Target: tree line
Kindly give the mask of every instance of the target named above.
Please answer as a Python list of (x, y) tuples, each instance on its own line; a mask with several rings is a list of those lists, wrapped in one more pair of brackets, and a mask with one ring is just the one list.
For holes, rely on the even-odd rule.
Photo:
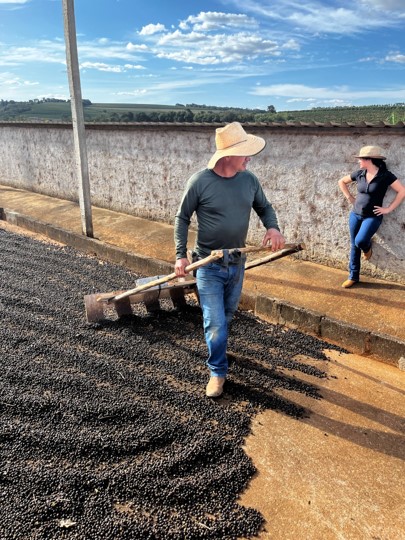
[[(383, 121), (393, 124), (405, 121), (405, 103), (400, 103), (381, 105), (330, 107), (315, 107), (311, 109), (277, 112), (274, 105), (269, 105), (266, 110), (202, 105), (193, 103), (183, 105), (178, 103), (174, 106), (131, 104), (93, 104), (89, 99), (83, 99), (85, 121), (97, 123), (120, 122), (127, 123), (136, 122), (223, 123), (238, 121), (243, 123), (252, 122), (322, 122), (368, 122), (375, 123)], [(17, 102), (13, 100), (0, 100), (0, 120), (38, 120), (71, 121), (70, 100), (66, 100), (54, 98), (32, 99), (25, 102)]]

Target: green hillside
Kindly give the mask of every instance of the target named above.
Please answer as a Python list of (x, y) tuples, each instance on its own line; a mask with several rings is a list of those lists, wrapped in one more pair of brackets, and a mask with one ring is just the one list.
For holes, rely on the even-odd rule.
[[(153, 104), (133, 104), (91, 103), (89, 99), (83, 99), (85, 121), (97, 123), (114, 122), (206, 122), (210, 123), (217, 122), (222, 123), (234, 121), (247, 122), (284, 122), (355, 123), (366, 122), (373, 123), (386, 122), (393, 124), (405, 121), (405, 103), (356, 107), (320, 107), (307, 110), (285, 111), (277, 112), (272, 105), (268, 106), (267, 110), (211, 106), (194, 104), (177, 104), (172, 106)], [(41, 100), (31, 100), (27, 102), (0, 101), (0, 121), (71, 121), (71, 109), (69, 101), (50, 98)]]
[(368, 122), (372, 123), (387, 122), (394, 124), (405, 120), (405, 104), (400, 103), (392, 105), (380, 105), (357, 107), (314, 108), (310, 110), (302, 110), (280, 113), (285, 120), (301, 122), (334, 122), (341, 123), (348, 122), (353, 123)]

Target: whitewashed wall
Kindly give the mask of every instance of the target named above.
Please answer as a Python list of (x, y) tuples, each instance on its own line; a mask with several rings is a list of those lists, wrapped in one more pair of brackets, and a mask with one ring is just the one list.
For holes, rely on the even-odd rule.
[[(246, 131), (265, 137), (267, 144), (265, 150), (251, 161), (250, 168), (260, 179), (265, 191), (277, 212), (281, 228), (288, 241), (304, 240), (307, 247), (302, 257), (338, 268), (346, 268), (349, 248), (349, 239), (347, 223), (349, 208), (337, 185), (338, 179), (356, 169), (357, 161), (352, 157), (362, 146), (370, 144), (382, 146), (388, 157), (387, 163), (390, 170), (405, 182), (404, 128), (377, 128), (246, 126)], [(148, 126), (89, 126), (86, 131), (92, 199), (93, 205), (172, 224), (186, 181), (193, 172), (205, 167), (215, 147), (213, 126), (192, 126), (154, 125)], [(9, 124), (0, 124), (0, 183), (69, 200), (78, 201), (71, 126), (66, 125)], [(385, 217), (377, 236), (372, 261), (363, 267), (362, 272), (405, 283), (405, 202), (399, 209)], [(249, 242), (260, 242), (263, 230), (257, 216), (252, 215)], [(394, 197), (391, 189), (386, 198), (386, 204)]]

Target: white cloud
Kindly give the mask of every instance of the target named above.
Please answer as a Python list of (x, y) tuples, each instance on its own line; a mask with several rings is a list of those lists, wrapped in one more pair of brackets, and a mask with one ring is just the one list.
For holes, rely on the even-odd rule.
[[(0, 65), (13, 65), (31, 63), (53, 63), (66, 64), (66, 54), (64, 41), (57, 40), (40, 40), (30, 45), (22, 47), (8, 47), (0, 42)], [(78, 46), (79, 61), (123, 60), (131, 63), (137, 59), (136, 52), (147, 50), (146, 46), (142, 47), (133, 47), (128, 44), (117, 42), (112, 42), (97, 39), (93, 41), (79, 41)]]
[(29, 2), (31, 0), (0, 0), (0, 4), (24, 4)]
[(179, 27), (169, 31), (161, 24), (147, 24), (137, 35), (147, 37), (147, 43), (127, 43), (127, 50), (152, 53), (156, 58), (171, 60), (175, 62), (202, 65), (213, 65), (250, 62), (254, 60), (274, 58), (290, 52), (300, 50), (301, 47), (298, 40), (284, 34), (276, 39), (271, 37), (267, 31), (258, 31), (259, 23), (253, 18), (245, 14), (214, 12), (201, 12), (197, 15), (191, 15), (186, 19), (180, 22)]
[(311, 6), (307, 5), (304, 9), (290, 13), (286, 18), (291, 23), (310, 32), (339, 34), (352, 33), (356, 33), (368, 26), (374, 28), (379, 27), (381, 23), (377, 20), (368, 19), (366, 22), (361, 15), (350, 9), (342, 8), (337, 9), (329, 7), (317, 5)]
[(136, 59), (130, 48), (122, 43), (112, 43), (105, 46), (100, 46), (100, 44), (96, 42), (83, 42), (78, 42), (78, 51), (79, 59), (95, 59), (99, 60), (104, 59), (111, 59), (131, 61)]
[(126, 45), (126, 49), (130, 51), (135, 51), (144, 52), (148, 51), (148, 49), (147, 45), (143, 44), (134, 44), (130, 42)]
[(158, 46), (167, 45), (177, 46), (180, 47), (186, 45), (194, 44), (198, 46), (206, 40), (207, 36), (201, 32), (197, 32), (193, 31), (189, 33), (184, 33), (179, 30), (175, 30), (174, 32), (168, 33), (161, 37), (157, 43)]
[[(236, 63), (251, 61), (256, 59), (279, 56), (284, 44), (280, 45), (275, 41), (264, 38), (258, 34), (242, 32), (229, 35), (224, 34), (206, 35), (202, 33), (192, 32), (186, 34), (177, 30), (173, 33), (164, 35), (158, 42), (156, 48), (156, 55), (160, 58), (164, 58), (194, 64), (209, 65)], [(289, 41), (286, 48), (298, 49), (298, 44)]]
[(1, 47), (1, 43), (0, 46), (1, 58), (0, 63), (11, 65), (12, 64), (25, 64), (30, 62), (37, 63), (40, 61), (46, 63), (51, 63), (66, 64), (66, 56), (64, 44), (42, 40), (31, 46), (19, 47)]
[(299, 3), (293, 0), (280, 0), (276, 3), (271, 0), (228, 0), (243, 11), (258, 14), (262, 19), (275, 20), (280, 24), (290, 26), (291, 30), (300, 29), (313, 34), (325, 34), (348, 35), (363, 33), (375, 29), (399, 26), (401, 21), (396, 10), (404, 11), (404, 5), (403, 0), (364, 0), (360, 3), (338, 0), (335, 5), (315, 0)]
[(362, 62), (374, 62), (380, 60), (376, 57), (363, 57), (365, 58), (361, 58), (357, 61)]
[(405, 55), (403, 54), (397, 53), (394, 53), (390, 54), (385, 57), (385, 61), (390, 62), (401, 63), (405, 63)]
[(112, 66), (104, 63), (96, 62), (84, 62), (79, 65), (83, 69), (94, 69), (98, 71), (113, 72), (119, 73), (123, 71), (122, 67), (120, 66)]
[(343, 100), (374, 99), (387, 100), (388, 102), (393, 99), (402, 101), (405, 94), (405, 87), (379, 90), (380, 89), (352, 90), (348, 86), (332, 87), (312, 87), (299, 84), (277, 84), (277, 85), (254, 87), (249, 93), (259, 96), (273, 97), (296, 98), (304, 100), (310, 98), (334, 100), (336, 99)]
[(230, 28), (257, 27), (258, 25), (255, 19), (244, 14), (240, 14), (216, 12), (201, 12), (196, 16), (189, 16), (186, 20), (181, 22), (179, 26), (182, 30), (186, 30), (190, 28), (190, 26), (196, 31), (211, 31), (217, 29)]
[(367, 6), (374, 7), (378, 9), (384, 10), (395, 11), (404, 11), (405, 6), (403, 0), (364, 0), (361, 2)]
[(281, 45), (282, 50), (283, 49), (290, 50), (300, 50), (301, 48), (301, 47), (298, 42), (294, 39), (289, 39), (288, 41)]
[(147, 89), (135, 89), (137, 90), (122, 92), (116, 92), (115, 95), (122, 96), (136, 96), (145, 95), (149, 92), (148, 91)]
[(314, 98), (294, 98), (286, 100), (287, 103), (304, 102), (308, 102), (312, 103), (316, 101), (316, 99)]
[(155, 55), (159, 58), (163, 58), (179, 62), (192, 63), (204, 65), (209, 64), (215, 64), (220, 62), (214, 55), (206, 55), (201, 51), (197, 56), (194, 50), (183, 50), (176, 52), (162, 52)]
[(120, 65), (111, 65), (103, 63), (97, 62), (83, 62), (80, 64), (80, 68), (85, 69), (94, 69), (98, 71), (110, 72), (119, 73), (124, 73), (130, 70), (140, 70), (145, 69), (142, 65), (125, 64), (124, 66)]
[(129, 70), (133, 69), (134, 70), (142, 70), (147, 69), (143, 66), (138, 64), (138, 65), (129, 64), (125, 64), (124, 67)]
[[(184, 75), (187, 78), (181, 79), (173, 79), (152, 84), (146, 88), (142, 88), (126, 91), (122, 91), (115, 94), (115, 95), (126, 96), (137, 96), (142, 95), (154, 100), (158, 99), (160, 103), (167, 102), (168, 96), (172, 96), (171, 92), (175, 92), (177, 96), (182, 90), (198, 89), (196, 90), (201, 93), (201, 88), (208, 84), (216, 85), (218, 82), (218, 76), (216, 75), (205, 74), (201, 77), (196, 72), (192, 77)], [(245, 76), (242, 74), (230, 73), (227, 77), (228, 81), (232, 80), (236, 81)]]
[(22, 79), (19, 77), (7, 72), (2, 72), (4, 73), (0, 73), (0, 85), (8, 87), (8, 90), (13, 89), (18, 89), (16, 88), (35, 86), (39, 84), (38, 82), (34, 81), (30, 81)]
[(153, 35), (157, 33), (161, 33), (165, 31), (166, 30), (164, 25), (159, 23), (157, 24), (149, 24), (143, 27), (139, 33), (141, 35), (150, 36), (148, 35)]

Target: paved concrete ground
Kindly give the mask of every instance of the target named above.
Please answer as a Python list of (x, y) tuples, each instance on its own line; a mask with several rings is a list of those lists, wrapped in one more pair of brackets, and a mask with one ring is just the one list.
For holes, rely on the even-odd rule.
[[(268, 411), (255, 418), (252, 435), (246, 440), (246, 449), (259, 471), (241, 501), (260, 510), (268, 522), (260, 538), (275, 540), (403, 540), (405, 532), (405, 373), (396, 367), (404, 355), (404, 286), (368, 278), (357, 289), (345, 290), (339, 287), (346, 273), (288, 257), (251, 271), (246, 280), (244, 304), (253, 306), (261, 316), (316, 330), (353, 350), (365, 344), (375, 355), (365, 355), (331, 353), (326, 369), (329, 376), (320, 382), (300, 373), (293, 375), (319, 385), (323, 399), (317, 400), (283, 394), (308, 408), (307, 419), (298, 421), (279, 413)], [(21, 225), (82, 248), (129, 265), (143, 265), (144, 271), (157, 269), (169, 272), (174, 258), (171, 227), (94, 208), (95, 242), (82, 239), (78, 205), (2, 186), (0, 190), (0, 206), (7, 221)], [(302, 361), (315, 362), (303, 356)]]
[(246, 449), (260, 472), (242, 498), (243, 503), (260, 509), (266, 519), (266, 529), (261, 538), (275, 540), (404, 540), (405, 533), (405, 375), (396, 368), (370, 359), (365, 365), (363, 357), (352, 355), (340, 355), (333, 352), (328, 369), (328, 379), (320, 384), (323, 399), (316, 401), (301, 397), (299, 403), (293, 395), (293, 400), (309, 409), (309, 418), (297, 422), (273, 411), (267, 411), (253, 421), (253, 435), (246, 441)]

